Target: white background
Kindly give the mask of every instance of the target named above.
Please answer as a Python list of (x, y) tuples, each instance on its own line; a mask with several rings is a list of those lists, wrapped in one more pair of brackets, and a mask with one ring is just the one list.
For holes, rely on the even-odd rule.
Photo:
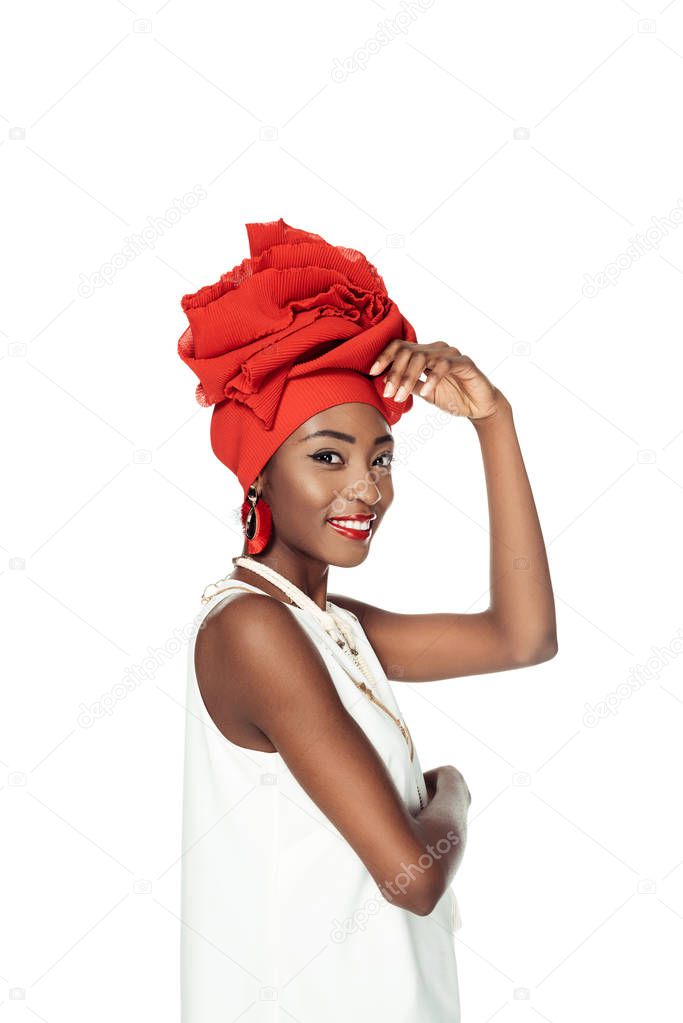
[[(681, 825), (681, 513), (683, 506), (681, 375), (683, 2), (451, 3), (256, 3), (234, 6), (175, 0), (156, 6), (68, 2), (5, 5), (0, 46), (0, 148), (3, 300), (0, 315), (4, 507), (0, 532), (4, 674), (0, 731), (1, 892), (0, 1017), (3, 1021), (177, 1020), (181, 795), (186, 651), (178, 632), (193, 618), (203, 586), (227, 572), (240, 549), (238, 483), (209, 450), (209, 411), (194, 403), (195, 377), (176, 355), (177, 340), (187, 323), (179, 301), (249, 255), (244, 223), (279, 219), (367, 254), (421, 341), (446, 340), (470, 356), (510, 400), (547, 545), (558, 613), (559, 653), (551, 662), (518, 671), (395, 688), (425, 767), (454, 762), (466, 777), (473, 796), (467, 853), (454, 883), (464, 923), (456, 938), (464, 1021), (679, 1021), (683, 918), (683, 829)], [(397, 441), (419, 438), (395, 471), (396, 500), (364, 566), (353, 572), (331, 569), (330, 588), (400, 611), (479, 611), (489, 603), (486, 496), (477, 436), (464, 419), (429, 430), (434, 411), (416, 396), (414, 410), (394, 428)], [(206, 196), (180, 215), (177, 203), (197, 188)], [(93, 722), (82, 710), (108, 699), (108, 714)], [(127, 261), (120, 253), (145, 230), (146, 243)], [(612, 708), (604, 719), (586, 714), (603, 700)], [(585, 287), (607, 268), (612, 283)]]

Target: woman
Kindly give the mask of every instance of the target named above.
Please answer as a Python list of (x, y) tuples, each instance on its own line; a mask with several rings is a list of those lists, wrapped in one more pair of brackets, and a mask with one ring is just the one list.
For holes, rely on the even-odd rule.
[[(251, 255), (216, 283), (182, 299), (190, 324), (179, 343), (179, 354), (198, 376), (197, 401), (215, 406), (211, 422), (212, 450), (237, 476), (246, 496), (242, 506), (243, 546), (231, 573), (206, 589), (197, 637), (189, 649), (183, 816), (181, 990), (183, 1023), (225, 1023), (236, 1020), (312, 1023), (458, 1023), (460, 1014), (454, 933), (461, 921), (451, 883), (465, 851), (470, 793), (461, 773), (451, 764), (424, 772), (388, 680), (419, 682), (504, 670), (546, 660), (556, 653), (554, 606), (543, 540), (515, 434), (510, 404), (465, 355), (442, 342), (422, 345), (387, 293), (381, 277), (358, 251), (329, 245), (318, 235), (292, 228), (283, 221), (247, 225)], [(399, 614), (328, 592), (328, 566), (353, 567), (363, 562), (393, 500), (391, 427), (413, 405), (413, 394), (447, 413), (470, 418), (482, 446), (491, 521), (491, 604), (480, 614)]]

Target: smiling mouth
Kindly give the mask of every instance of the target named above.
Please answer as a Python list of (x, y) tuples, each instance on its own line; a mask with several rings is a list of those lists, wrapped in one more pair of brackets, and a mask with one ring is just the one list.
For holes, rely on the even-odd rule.
[(338, 533), (347, 538), (355, 540), (368, 540), (372, 534), (372, 524), (377, 516), (359, 516), (361, 517), (338, 518), (332, 518), (325, 521)]

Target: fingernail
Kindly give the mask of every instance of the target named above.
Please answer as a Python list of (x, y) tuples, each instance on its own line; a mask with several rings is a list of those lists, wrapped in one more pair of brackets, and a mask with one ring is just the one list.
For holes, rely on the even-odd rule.
[(371, 374), (378, 372), (380, 367), (380, 363), (376, 361), (371, 367), (369, 371), (370, 375)]
[(394, 391), (394, 386), (392, 382), (388, 381), (384, 389), (383, 396), (386, 397), (391, 397)]
[(409, 393), (407, 387), (402, 385), (397, 392), (395, 397), (395, 401), (399, 402), (404, 401)]

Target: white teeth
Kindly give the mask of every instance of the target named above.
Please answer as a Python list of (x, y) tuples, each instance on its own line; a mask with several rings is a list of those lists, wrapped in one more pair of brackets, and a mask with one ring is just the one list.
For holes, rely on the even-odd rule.
[(370, 521), (363, 523), (353, 520), (333, 519), (335, 520), (330, 520), (333, 524), (360, 531), (368, 531), (372, 525)]

